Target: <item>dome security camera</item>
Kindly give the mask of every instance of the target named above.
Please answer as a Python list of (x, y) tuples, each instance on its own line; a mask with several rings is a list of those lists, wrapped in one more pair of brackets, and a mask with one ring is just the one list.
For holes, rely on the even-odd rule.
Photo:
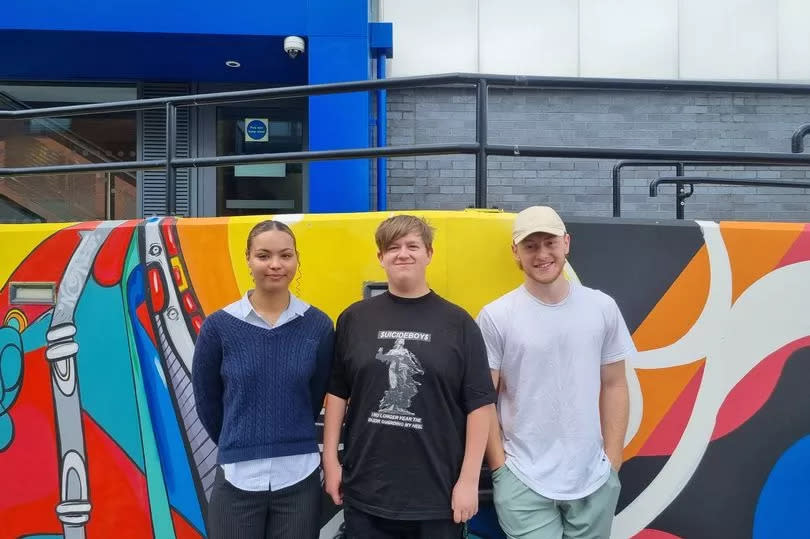
[(305, 43), (303, 38), (296, 36), (289, 36), (284, 39), (284, 45), (283, 43), (284, 50), (291, 58), (295, 59), (299, 54), (303, 54), (305, 51)]

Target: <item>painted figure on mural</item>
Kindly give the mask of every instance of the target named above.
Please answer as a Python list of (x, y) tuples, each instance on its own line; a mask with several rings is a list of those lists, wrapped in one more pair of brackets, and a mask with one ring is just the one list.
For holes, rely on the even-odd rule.
[(204, 427), (218, 446), (218, 466), (208, 512), (209, 537), (270, 537), (278, 539), (313, 539), (319, 536), (321, 504), (320, 458), (316, 436), (315, 420), (321, 411), (333, 354), (334, 333), (332, 322), (326, 314), (298, 298), (288, 290), (298, 268), (299, 256), (293, 231), (280, 221), (264, 221), (253, 227), (247, 238), (246, 260), (256, 287), (240, 299), (206, 318), (196, 343), (192, 376), (198, 412)]
[[(435, 539), (461, 538), (466, 524), (478, 511), (478, 481), (489, 425), (494, 414), (494, 390), (487, 370), (486, 353), (481, 334), (470, 315), (430, 290), (425, 275), (433, 254), (433, 230), (423, 219), (402, 214), (383, 221), (375, 232), (379, 261), (386, 273), (388, 292), (350, 305), (338, 319), (336, 333), (336, 353), (327, 402), (324, 430), (325, 489), (335, 503), (344, 507), (346, 537), (382, 539), (400, 537)], [(345, 452), (341, 464), (338, 459), (338, 442), (344, 416), (346, 420)]]
[(493, 472), (494, 503), (501, 526), (509, 538), (522, 537), (557, 539), (564, 537), (608, 538), (620, 490), (618, 474), (628, 420), (629, 399), (624, 366), (636, 350), (616, 302), (603, 292), (569, 282), (563, 274), (571, 242), (564, 223), (552, 208), (536, 206), (520, 212), (513, 223), (512, 253), (524, 276), (524, 284), (484, 307), (477, 319), (486, 343), (493, 382), (498, 392), (498, 422), (493, 422), (487, 449), (487, 460)]
[(14, 426), (9, 412), (19, 393), (23, 380), (23, 349), (21, 333), (24, 328), (25, 319), (20, 311), (12, 310), (6, 316), (5, 324), (0, 328), (0, 453), (12, 443), (14, 435)]

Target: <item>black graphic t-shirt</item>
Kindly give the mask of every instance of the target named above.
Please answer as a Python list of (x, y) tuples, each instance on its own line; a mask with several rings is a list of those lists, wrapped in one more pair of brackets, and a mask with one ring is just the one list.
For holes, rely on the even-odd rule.
[(451, 493), (460, 473), (465, 447), (467, 414), (496, 400), (488, 366), (485, 346), (478, 326), (464, 310), (431, 292), (419, 298), (402, 298), (386, 293), (351, 305), (338, 318), (336, 332), (336, 355), (329, 392), (349, 401), (344, 437), (343, 484), (345, 503), (367, 513), (389, 519), (420, 520), (452, 518)]

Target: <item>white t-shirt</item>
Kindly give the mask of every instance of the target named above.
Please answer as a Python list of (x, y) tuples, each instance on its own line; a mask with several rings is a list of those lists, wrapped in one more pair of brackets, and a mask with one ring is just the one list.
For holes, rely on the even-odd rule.
[(557, 500), (580, 499), (597, 490), (610, 476), (610, 463), (605, 453), (600, 424), (599, 401), (602, 365), (631, 358), (636, 349), (615, 300), (600, 291), (572, 283), (568, 297), (555, 305), (544, 304), (521, 286), (484, 307), (477, 320), (486, 342), (490, 368), (501, 371), (497, 409), (503, 432), (507, 466), (532, 490), (545, 497)]

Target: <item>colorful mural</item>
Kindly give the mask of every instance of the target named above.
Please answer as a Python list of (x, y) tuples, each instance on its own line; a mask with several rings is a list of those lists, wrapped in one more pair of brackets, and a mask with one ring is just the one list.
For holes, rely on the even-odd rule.
[[(6, 486), (0, 493), (0, 538), (205, 538), (204, 520), (215, 468), (216, 448), (200, 426), (189, 381), (194, 340), (205, 316), (239, 297), (251, 285), (243, 254), (246, 235), (259, 217), (216, 219), (155, 218), (142, 221), (0, 226), (0, 474)], [(810, 377), (810, 225), (749, 223), (637, 223), (599, 221), (572, 223), (571, 278), (613, 294), (622, 309), (641, 353), (627, 368), (631, 389), (631, 418), (621, 476), (623, 489), (613, 534), (615, 538), (800, 537), (805, 526), (796, 507), (810, 507), (806, 486), (810, 479), (810, 394), (803, 385)], [(517, 285), (522, 277), (511, 260), (508, 245), (512, 215), (487, 211), (423, 212), (437, 229), (436, 252), (428, 276), (433, 289), (475, 314), (487, 302)], [(344, 307), (363, 296), (364, 284), (385, 280), (374, 254), (373, 231), (383, 214), (278, 216), (295, 230), (301, 254), (300, 274), (293, 283), (294, 292), (335, 318)], [(14, 291), (38, 282), (55, 285), (54, 303), (14, 302)], [(487, 503), (469, 528), (479, 538), (502, 537)], [(322, 516), (323, 538), (337, 537), (342, 519), (339, 510), (327, 505)], [(482, 500), (488, 500), (489, 479), (482, 477)]]

